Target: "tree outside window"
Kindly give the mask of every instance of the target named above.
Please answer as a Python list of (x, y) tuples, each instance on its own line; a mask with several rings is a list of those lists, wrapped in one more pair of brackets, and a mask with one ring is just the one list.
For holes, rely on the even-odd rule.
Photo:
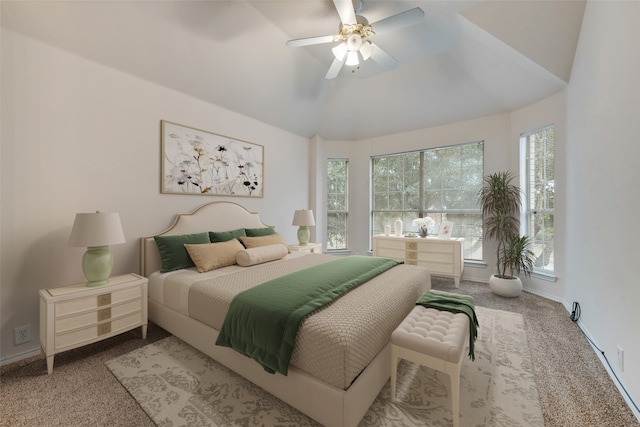
[(348, 159), (329, 159), (327, 163), (327, 251), (348, 250)]

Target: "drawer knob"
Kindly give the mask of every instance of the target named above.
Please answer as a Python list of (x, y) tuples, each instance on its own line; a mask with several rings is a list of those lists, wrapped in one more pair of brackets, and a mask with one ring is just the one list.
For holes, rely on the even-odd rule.
[(104, 335), (110, 333), (111, 331), (111, 323), (109, 322), (107, 323), (99, 324), (98, 327), (98, 336)]
[(98, 296), (98, 306), (102, 306), (111, 304), (111, 295), (110, 293), (108, 294), (103, 294)]
[(102, 321), (107, 320), (111, 318), (111, 308), (104, 308), (106, 309), (102, 309), (98, 310), (98, 321)]

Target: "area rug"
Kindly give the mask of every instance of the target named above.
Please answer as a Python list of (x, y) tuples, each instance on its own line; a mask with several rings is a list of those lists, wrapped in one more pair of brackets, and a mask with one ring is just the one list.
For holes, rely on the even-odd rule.
[[(316, 422), (175, 337), (171, 336), (107, 362), (108, 368), (158, 426), (319, 426)], [(475, 348), (475, 362), (466, 358), (461, 371), (460, 425), (464, 427), (477, 426), (543, 426), (544, 422), (533, 373), (532, 362), (521, 314), (476, 307), (480, 326)], [(390, 402), (390, 382), (386, 384), (361, 422), (359, 426), (452, 426), (452, 418), (449, 379), (447, 375), (401, 360), (398, 369), (397, 402)]]

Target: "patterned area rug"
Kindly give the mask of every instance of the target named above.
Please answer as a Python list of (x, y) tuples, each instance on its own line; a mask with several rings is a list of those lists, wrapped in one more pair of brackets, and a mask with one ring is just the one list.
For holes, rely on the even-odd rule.
[[(159, 341), (107, 362), (107, 366), (119, 381), (158, 426), (318, 426), (316, 422), (221, 365), (173, 336)], [(461, 373), (460, 426), (543, 426), (544, 422), (533, 373), (531, 357), (521, 314), (476, 307), (480, 326), (475, 348), (476, 361), (465, 359)], [(398, 370), (397, 398), (401, 403), (390, 403), (390, 383), (386, 384), (361, 422), (359, 426), (452, 426), (449, 379), (447, 375), (401, 360)]]

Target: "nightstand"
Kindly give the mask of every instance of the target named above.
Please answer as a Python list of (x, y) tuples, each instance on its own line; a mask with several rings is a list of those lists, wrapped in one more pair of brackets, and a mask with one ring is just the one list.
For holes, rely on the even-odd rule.
[(296, 244), (289, 245), (289, 249), (292, 251), (304, 252), (317, 253), (322, 253), (322, 244), (320, 243), (308, 243), (307, 245), (303, 245), (303, 246)]
[(148, 318), (147, 305), (147, 278), (135, 274), (126, 274), (110, 278), (107, 284), (97, 287), (86, 287), (86, 282), (65, 286), (40, 290), (40, 343), (47, 360), (48, 374), (52, 373), (55, 354), (102, 340), (141, 326), (142, 339), (146, 338)]

